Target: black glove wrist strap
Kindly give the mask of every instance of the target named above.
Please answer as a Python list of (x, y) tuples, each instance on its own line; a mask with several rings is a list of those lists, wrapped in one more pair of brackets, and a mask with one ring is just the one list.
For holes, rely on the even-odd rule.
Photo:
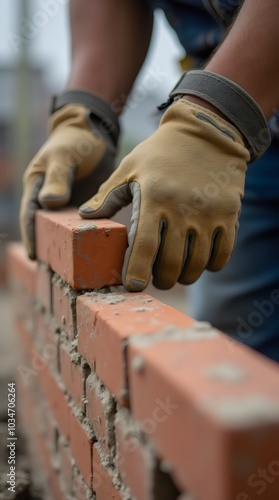
[(195, 70), (184, 73), (181, 78), (170, 94), (170, 103), (177, 97), (186, 94), (196, 96), (210, 103), (223, 113), (224, 116), (237, 128), (244, 138), (245, 144), (250, 153), (251, 157), (250, 161), (254, 161), (262, 155), (271, 143), (271, 137), (266, 120), (260, 108), (250, 95), (238, 85), (230, 80), (220, 75), (208, 71), (200, 70)]
[(78, 90), (69, 90), (58, 96), (54, 96), (52, 101), (51, 114), (57, 111), (66, 105), (73, 104), (81, 104), (88, 108), (95, 116), (101, 120), (102, 126), (104, 128), (109, 132), (116, 146), (120, 132), (120, 125), (117, 116), (111, 108), (110, 103), (95, 95), (89, 92)]

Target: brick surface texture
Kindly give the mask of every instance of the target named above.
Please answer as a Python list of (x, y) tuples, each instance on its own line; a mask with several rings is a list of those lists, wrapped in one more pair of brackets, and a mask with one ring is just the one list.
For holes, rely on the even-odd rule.
[(74, 208), (56, 212), (39, 211), (36, 218), (37, 262), (29, 261), (20, 243), (10, 244), (7, 257), (9, 277), (15, 300), (15, 320), (19, 349), (17, 384), (20, 418), (30, 442), (30, 453), (44, 480), (45, 498), (86, 500), (255, 500), (279, 500), (279, 371), (277, 365), (204, 323), (199, 323), (145, 293), (128, 293), (121, 285), (121, 270), (127, 243), (126, 227), (108, 220), (82, 221)]

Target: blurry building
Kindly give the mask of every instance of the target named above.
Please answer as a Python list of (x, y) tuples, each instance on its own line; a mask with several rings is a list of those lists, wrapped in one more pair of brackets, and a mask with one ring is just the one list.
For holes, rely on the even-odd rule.
[[(4, 277), (4, 259), (5, 245), (8, 240), (18, 238), (18, 207), (22, 174), (26, 167), (26, 160), (28, 161), (43, 141), (46, 135), (46, 126), (50, 97), (49, 92), (44, 83), (43, 72), (42, 68), (34, 66), (28, 67), (28, 90), (29, 102), (20, 102), (20, 71), (18, 66), (0, 62), (0, 284)], [(24, 136), (30, 138), (26, 145), (27, 155), (22, 155), (22, 165), (19, 136), (23, 127), (28, 133)], [(24, 109), (28, 109), (28, 114), (25, 122)]]

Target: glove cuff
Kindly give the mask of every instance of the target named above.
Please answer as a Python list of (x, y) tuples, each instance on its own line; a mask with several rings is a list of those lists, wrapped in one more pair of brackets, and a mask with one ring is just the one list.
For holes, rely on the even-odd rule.
[(167, 104), (171, 104), (175, 98), (185, 94), (197, 96), (210, 103), (223, 113), (224, 116), (237, 128), (244, 138), (245, 145), (249, 151), (250, 155), (250, 161), (255, 161), (264, 153), (271, 143), (271, 137), (266, 120), (260, 108), (251, 96), (238, 85), (230, 80), (222, 76), (209, 71), (199, 70), (195, 70), (184, 73), (174, 88), (170, 93), (170, 98)]
[(81, 104), (88, 108), (94, 116), (100, 119), (100, 123), (101, 127), (106, 129), (110, 134), (115, 145), (117, 144), (120, 132), (120, 127), (117, 115), (113, 112), (109, 103), (100, 97), (87, 91), (75, 90), (69, 90), (58, 96), (54, 96), (53, 99), (51, 109), (51, 115), (68, 104)]

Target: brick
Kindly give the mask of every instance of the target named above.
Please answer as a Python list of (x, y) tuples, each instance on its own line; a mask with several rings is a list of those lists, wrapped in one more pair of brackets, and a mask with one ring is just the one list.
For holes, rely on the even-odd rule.
[(53, 462), (52, 457), (46, 445), (46, 441), (42, 438), (38, 424), (38, 418), (36, 414), (36, 405), (29, 391), (19, 379), (17, 382), (17, 391), (19, 403), (19, 417), (23, 424), (26, 433), (29, 438), (28, 443), (29, 453), (36, 477), (39, 475), (39, 479), (38, 483), (43, 487), (46, 493), (46, 498), (54, 498), (58, 500), (64, 500), (64, 496), (61, 491), (59, 481), (59, 476)]
[(127, 246), (127, 236), (126, 227), (110, 220), (102, 219), (91, 221), (84, 221), (79, 217), (77, 209), (66, 209), (53, 212), (41, 210), (36, 213), (36, 248), (38, 258), (45, 263), (75, 289), (88, 289), (99, 288), (109, 284), (121, 284), (121, 273), (125, 251)]
[(24, 323), (26, 328), (31, 335), (34, 335), (35, 321), (34, 298), (26, 290), (22, 284), (13, 281), (12, 287), (13, 291), (14, 313), (14, 320), (18, 319)]
[(77, 499), (78, 500), (84, 500), (95, 499), (93, 496), (93, 491), (90, 489), (88, 487), (84, 481), (80, 473), (76, 467), (74, 468), (73, 477), (73, 498)]
[(46, 445), (49, 451), (53, 454), (57, 453), (57, 445), (59, 434), (58, 428), (47, 403), (45, 399), (43, 399), (41, 394), (40, 402), (37, 399), (37, 403), (41, 403), (38, 406), (39, 408), (40, 430), (42, 435), (44, 436)]
[(36, 298), (40, 305), (42, 305), (45, 310), (49, 312), (51, 311), (51, 278), (52, 274), (50, 269), (43, 263), (39, 263), (37, 268), (36, 275)]
[(19, 341), (17, 346), (18, 348), (18, 361), (16, 371), (17, 376), (28, 390), (40, 401), (39, 382), (39, 374), (41, 370), (45, 370), (47, 363), (46, 361), (38, 351), (28, 330), (26, 327), (25, 322), (18, 319), (16, 319), (15, 326)]
[(65, 332), (68, 338), (74, 339), (76, 332), (76, 324), (75, 326), (76, 318), (76, 291), (72, 289), (69, 285), (63, 283), (62, 279), (56, 275), (55, 275), (52, 280), (53, 308), (53, 312), (55, 320), (57, 324), (61, 331)]
[(30, 379), (38, 377), (38, 381), (46, 397), (50, 409), (55, 419), (65, 438), (69, 440), (70, 436), (70, 426), (71, 410), (65, 395), (63, 386), (59, 383), (57, 379), (49, 369), (47, 363), (36, 361), (41, 359), (41, 357), (21, 323), (17, 323), (17, 332), (19, 335), (22, 345), (29, 356), (30, 362), (30, 369), (34, 371), (34, 375), (30, 375)]
[(46, 436), (46, 441), (51, 453), (56, 453), (57, 451), (57, 443), (59, 438), (60, 432), (60, 428), (58, 431), (58, 427), (48, 407), (48, 410), (46, 414), (47, 415)]
[[(132, 339), (128, 349), (129, 372), (128, 376), (131, 399), (131, 412), (135, 419), (141, 422), (144, 431), (155, 443), (159, 454), (170, 463), (173, 476), (181, 488), (193, 493), (201, 500), (230, 500), (243, 491), (247, 492), (248, 478), (260, 468), (266, 468), (271, 461), (278, 457), (279, 427), (279, 374), (277, 365), (244, 346), (236, 343), (232, 352), (224, 334), (206, 327), (165, 331), (160, 337)], [(278, 482), (274, 481), (261, 497), (266, 499), (275, 498), (278, 493)], [(253, 496), (251, 487), (248, 493)]]
[(72, 398), (78, 405), (83, 412), (84, 410), (84, 403), (83, 399), (84, 395), (84, 386), (85, 382), (82, 368), (80, 362), (74, 362), (69, 350), (69, 346), (65, 344), (61, 343), (60, 346), (60, 370), (62, 379), (66, 388), (68, 392)]
[(126, 486), (130, 488), (133, 496), (138, 500), (151, 500), (153, 496), (155, 460), (155, 455), (150, 445), (146, 444), (143, 440), (142, 432), (139, 424), (131, 419), (127, 409), (119, 409), (115, 422), (115, 427), (117, 447), (117, 465), (121, 476)]
[(50, 320), (49, 316), (46, 316), (38, 311), (36, 311), (34, 321), (35, 325), (34, 330), (34, 341), (37, 349), (39, 353), (40, 353), (45, 364), (49, 366), (54, 372), (58, 373), (59, 369), (59, 347), (60, 339), (58, 334), (52, 330), (52, 325), (50, 325)]
[(137, 334), (150, 335), (170, 325), (185, 327), (193, 323), (192, 319), (144, 293), (136, 294), (130, 294), (125, 292), (109, 294), (92, 292), (94, 293), (78, 297), (77, 302), (78, 350), (105, 385), (120, 403), (127, 404), (127, 387), (125, 363), (125, 349), (128, 339)]
[(96, 500), (103, 500), (107, 499), (114, 500), (121, 500), (121, 496), (119, 492), (114, 485), (112, 477), (106, 468), (103, 466), (97, 445), (94, 443), (93, 460), (93, 489), (96, 494)]
[(139, 500), (175, 500), (180, 492), (169, 473), (169, 466), (168, 462), (161, 462), (157, 455), (156, 450), (152, 442), (146, 438), (142, 431), (140, 424), (132, 418), (128, 409), (124, 408), (119, 408), (115, 421), (115, 427), (117, 447), (117, 460), (116, 465), (122, 479), (131, 492), (133, 497)]
[(71, 413), (70, 420), (70, 437), (69, 442), (72, 453), (73, 456), (87, 486), (90, 488), (92, 484), (92, 473), (93, 451), (93, 445), (92, 441), (89, 436), (90, 430), (85, 428), (78, 419), (73, 413)]
[(70, 449), (65, 442), (64, 444), (62, 439), (59, 443), (60, 464), (60, 468), (61, 480), (63, 487), (63, 491), (68, 495), (72, 495), (73, 479), (73, 462)]
[[(90, 435), (90, 429), (86, 429), (78, 419), (73, 411), (73, 407), (70, 407), (64, 393), (63, 387), (59, 383), (57, 379), (50, 371), (47, 365), (43, 369), (38, 371), (39, 382), (45, 394), (51, 411), (60, 429), (70, 446), (74, 458), (87, 485), (90, 487), (92, 479), (92, 441)], [(22, 324), (18, 324), (17, 330), (20, 335), (22, 341), (25, 349), (28, 353), (35, 349), (32, 343)]]
[(99, 445), (102, 449), (103, 453), (107, 455), (108, 459), (112, 459), (115, 450), (114, 427), (115, 403), (110, 393), (103, 385), (94, 373), (91, 373), (88, 377), (86, 381), (87, 416), (88, 420), (92, 427)]
[(7, 247), (7, 262), (9, 277), (18, 282), (22, 284), (26, 290), (31, 296), (35, 296), (36, 290), (36, 280), (37, 262), (29, 260), (22, 245), (19, 243), (10, 243)]

